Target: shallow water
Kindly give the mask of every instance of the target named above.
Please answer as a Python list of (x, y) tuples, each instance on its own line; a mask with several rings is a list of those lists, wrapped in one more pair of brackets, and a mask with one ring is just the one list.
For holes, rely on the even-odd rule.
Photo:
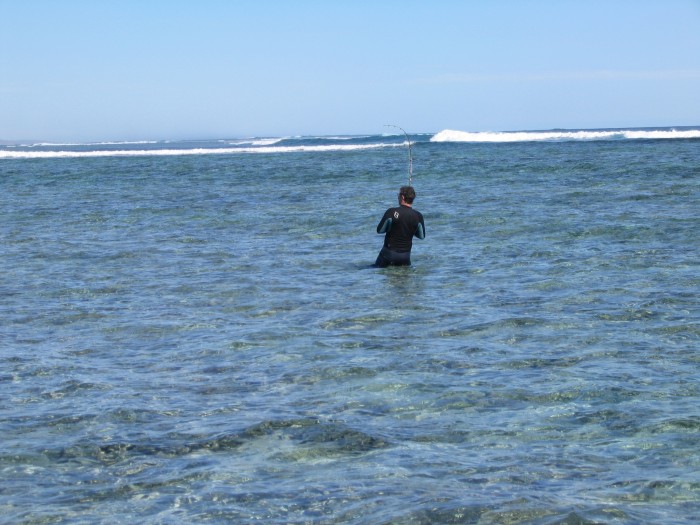
[(402, 151), (385, 149), (190, 156), (21, 159), (0, 161), (1, 238), (0, 417), (0, 514), (8, 523), (171, 523), (175, 522), (310, 523), (696, 523), (700, 518), (699, 254), (700, 154), (697, 140), (493, 144), (418, 143), (414, 147), (416, 206), (426, 217), (427, 239), (415, 242), (412, 268), (369, 269), (382, 243), (374, 227), (405, 179)]

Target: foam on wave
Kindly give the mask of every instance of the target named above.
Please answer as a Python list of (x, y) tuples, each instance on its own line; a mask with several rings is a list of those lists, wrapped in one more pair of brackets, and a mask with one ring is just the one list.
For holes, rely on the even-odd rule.
[(487, 143), (519, 142), (534, 141), (604, 140), (617, 139), (688, 139), (700, 138), (700, 130), (695, 129), (689, 130), (675, 130), (608, 130), (594, 131), (590, 130), (570, 131), (531, 131), (509, 132), (471, 132), (451, 130), (444, 130), (434, 135), (429, 141), (433, 142), (464, 142)]
[(270, 146), (223, 148), (157, 149), (149, 150), (101, 150), (79, 151), (66, 150), (56, 151), (16, 151), (0, 150), (0, 159), (36, 159), (59, 158), (104, 157), (162, 156), (209, 155), (253, 153), (282, 153), (305, 152), (329, 152), (363, 150), (392, 147), (402, 147), (403, 144), (382, 143), (368, 144), (344, 145), (345, 144), (327, 145)]
[(281, 138), (253, 138), (251, 139), (243, 139), (239, 140), (229, 141), (227, 142), (231, 145), (241, 146), (245, 145), (256, 146), (270, 146), (280, 142), (285, 139)]

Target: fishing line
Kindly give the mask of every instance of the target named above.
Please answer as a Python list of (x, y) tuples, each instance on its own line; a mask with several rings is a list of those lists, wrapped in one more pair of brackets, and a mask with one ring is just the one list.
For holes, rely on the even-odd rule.
[(391, 127), (396, 128), (402, 131), (405, 135), (408, 147), (409, 163), (409, 176), (408, 185), (412, 187), (412, 170), (413, 166), (412, 153), (412, 145), (409, 136), (406, 131), (402, 128), (398, 126), (394, 125), (385, 125), (385, 127)]

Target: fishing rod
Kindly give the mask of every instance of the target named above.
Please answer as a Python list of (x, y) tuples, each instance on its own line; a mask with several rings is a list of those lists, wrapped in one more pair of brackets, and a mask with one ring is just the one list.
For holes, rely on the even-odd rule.
[(409, 136), (406, 131), (402, 128), (398, 126), (394, 125), (385, 125), (385, 127), (391, 127), (396, 128), (402, 131), (405, 135), (408, 147), (409, 163), (409, 186), (412, 186), (412, 173), (413, 169), (412, 150), (412, 145)]

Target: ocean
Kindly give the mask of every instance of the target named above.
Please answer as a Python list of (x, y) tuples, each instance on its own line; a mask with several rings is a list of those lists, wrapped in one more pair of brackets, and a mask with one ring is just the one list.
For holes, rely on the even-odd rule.
[[(688, 524), (700, 522), (700, 127), (615, 130), (565, 130), (497, 133), (450, 131), (407, 135), (383, 127), (378, 135), (64, 144), (0, 145), (0, 319), (0, 523), (13, 523), (519, 524)], [(418, 196), (413, 206), (425, 215), (426, 239), (414, 241), (411, 267), (371, 268), (383, 241), (375, 227), (410, 175)]]

